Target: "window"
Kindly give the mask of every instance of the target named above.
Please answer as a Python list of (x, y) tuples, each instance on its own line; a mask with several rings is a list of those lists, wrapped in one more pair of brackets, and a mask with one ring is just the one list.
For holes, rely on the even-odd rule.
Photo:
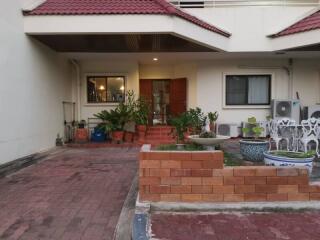
[(87, 79), (87, 102), (90, 103), (116, 103), (123, 102), (125, 98), (125, 78), (122, 76), (88, 76)]
[(226, 75), (226, 105), (269, 105), (271, 96), (271, 75)]

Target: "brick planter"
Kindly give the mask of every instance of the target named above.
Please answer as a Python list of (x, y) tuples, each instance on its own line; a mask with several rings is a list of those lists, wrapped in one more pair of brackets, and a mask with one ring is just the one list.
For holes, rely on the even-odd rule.
[(309, 185), (308, 169), (304, 168), (276, 167), (261, 167), (257, 166), (251, 167), (223, 167), (223, 151), (178, 152), (174, 151), (151, 151), (149, 145), (144, 145), (141, 150), (139, 160), (140, 164), (139, 175), (139, 193), (141, 201), (149, 201), (156, 202), (160, 201), (177, 202), (246, 202), (269, 201), (297, 201), (320, 200), (320, 185)]

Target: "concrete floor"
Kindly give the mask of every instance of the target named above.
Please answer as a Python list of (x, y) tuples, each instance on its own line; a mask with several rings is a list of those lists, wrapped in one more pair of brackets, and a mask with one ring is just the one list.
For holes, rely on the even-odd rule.
[(7, 177), (0, 179), (0, 239), (23, 239), (34, 240), (39, 239), (43, 240), (50, 239), (60, 240), (69, 239), (86, 239), (90, 240), (101, 239), (112, 239), (119, 216), (133, 179), (136, 174), (138, 164), (137, 160), (138, 148), (110, 148), (88, 149), (76, 149), (66, 148), (42, 161)]

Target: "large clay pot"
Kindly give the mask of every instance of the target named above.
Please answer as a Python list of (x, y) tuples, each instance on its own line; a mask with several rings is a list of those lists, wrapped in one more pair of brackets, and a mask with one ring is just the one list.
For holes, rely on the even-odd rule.
[(112, 134), (112, 140), (117, 143), (121, 143), (123, 141), (124, 135), (124, 131), (113, 131)]
[(75, 142), (79, 143), (83, 143), (88, 141), (88, 130), (84, 128), (78, 128), (77, 130), (76, 128), (74, 139), (75, 137)]
[(132, 132), (128, 132), (126, 131), (124, 135), (124, 141), (128, 143), (134, 142), (133, 141), (134, 134)]
[(252, 139), (247, 140), (243, 139), (245, 140), (240, 140), (240, 151), (242, 155), (246, 160), (254, 162), (262, 162), (264, 159), (264, 153), (268, 151), (269, 147), (269, 142), (265, 140), (250, 140)]

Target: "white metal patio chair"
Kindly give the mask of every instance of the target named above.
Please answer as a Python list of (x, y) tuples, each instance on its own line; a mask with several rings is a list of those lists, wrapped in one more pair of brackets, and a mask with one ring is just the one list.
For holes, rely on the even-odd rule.
[(274, 141), (276, 145), (276, 149), (279, 150), (280, 146), (280, 142), (283, 140), (286, 141), (287, 147), (288, 150), (289, 146), (289, 138), (281, 136), (280, 132), (280, 128), (285, 126), (292, 120), (290, 119), (283, 119), (286, 121), (282, 121), (282, 119), (280, 120), (270, 120), (268, 123), (268, 127), (270, 134), (270, 139), (269, 150), (271, 150), (272, 144), (271, 146), (272, 141)]
[[(296, 121), (292, 119), (288, 118), (282, 118), (277, 121), (277, 123), (281, 138), (285, 140), (287, 144), (287, 148), (288, 152), (290, 148), (291, 145), (291, 150), (293, 148), (294, 134), (296, 125)], [(292, 144), (290, 145), (290, 140)]]
[(318, 119), (314, 118), (311, 118), (307, 120), (303, 120), (301, 123), (302, 131), (303, 132), (302, 136), (299, 140), (302, 145), (304, 152), (307, 152), (308, 150), (308, 146), (310, 142), (314, 142), (316, 145), (316, 151), (318, 154), (319, 146), (319, 141), (320, 129), (319, 124), (320, 126), (320, 122)]

